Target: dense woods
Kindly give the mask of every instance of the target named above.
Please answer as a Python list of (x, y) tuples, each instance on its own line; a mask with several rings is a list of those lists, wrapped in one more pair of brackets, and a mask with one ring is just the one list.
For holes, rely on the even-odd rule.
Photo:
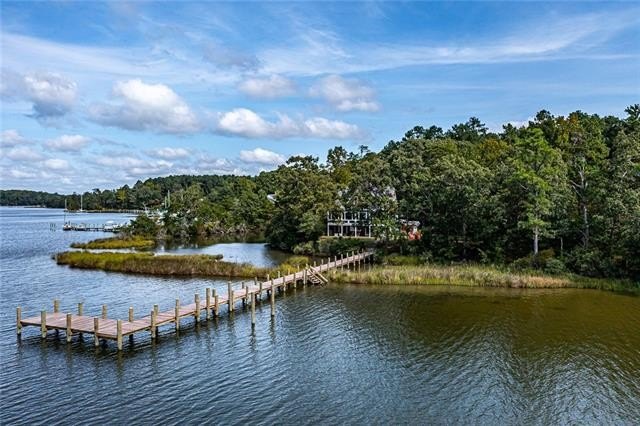
[[(366, 209), (371, 213), (376, 236), (392, 249), (428, 260), (504, 264), (562, 272), (568, 270), (589, 276), (640, 277), (640, 105), (627, 107), (625, 117), (602, 117), (578, 111), (561, 117), (542, 110), (526, 126), (505, 125), (501, 133), (492, 133), (475, 117), (446, 131), (438, 127), (415, 126), (399, 140), (392, 140), (377, 154), (362, 146), (355, 153), (338, 146), (330, 150), (325, 163), (314, 157), (293, 157), (276, 170), (253, 177), (221, 176), (175, 176), (151, 179), (114, 190), (84, 193), (85, 209), (164, 208), (164, 226), (157, 228), (153, 221), (142, 218), (136, 223), (139, 233), (160, 233), (163, 237), (184, 238), (221, 234), (262, 233), (271, 245), (288, 250), (317, 239), (325, 232), (325, 215), (329, 211)], [(2, 191), (2, 204), (42, 204), (59, 207), (58, 196), (17, 196), (25, 191)], [(420, 220), (423, 239), (408, 242), (399, 231), (398, 219)], [(71, 209), (79, 203), (79, 196), (68, 196)]]

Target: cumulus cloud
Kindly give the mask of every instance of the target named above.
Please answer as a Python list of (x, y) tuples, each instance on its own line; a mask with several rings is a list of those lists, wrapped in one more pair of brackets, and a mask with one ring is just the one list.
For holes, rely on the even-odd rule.
[(57, 171), (69, 170), (69, 164), (67, 160), (55, 158), (51, 158), (44, 161), (43, 162), (44, 167), (50, 170)]
[(80, 151), (90, 143), (90, 139), (86, 137), (79, 135), (63, 135), (57, 138), (46, 141), (45, 146), (48, 148), (56, 151), (71, 152), (76, 152)]
[(375, 111), (379, 110), (380, 106), (375, 100), (375, 93), (373, 89), (356, 79), (346, 79), (338, 75), (330, 75), (321, 79), (311, 87), (310, 92), (311, 96), (322, 98), (340, 111), (351, 111), (355, 110), (364, 111)]
[(31, 142), (24, 138), (17, 130), (13, 129), (10, 129), (2, 131), (0, 142), (0, 147), (7, 148), (13, 147), (26, 144), (31, 143)]
[(118, 127), (130, 130), (148, 130), (157, 132), (178, 134), (183, 133), (192, 133), (201, 129), (201, 125), (196, 115), (186, 102), (169, 87), (162, 84), (147, 84), (138, 79), (116, 82), (113, 88), (113, 96), (120, 102), (116, 103), (101, 103), (93, 104), (89, 109), (89, 118), (97, 123), (108, 126)]
[(183, 158), (190, 156), (190, 151), (184, 148), (180, 148), (164, 147), (165, 148), (160, 148), (147, 151), (147, 155), (154, 157), (169, 160)]
[(274, 74), (265, 78), (249, 78), (243, 81), (238, 85), (238, 89), (242, 92), (252, 97), (259, 98), (273, 98), (289, 96), (295, 94), (295, 85), (292, 80), (291, 80), (279, 75)]
[(220, 114), (218, 118), (217, 131), (222, 134), (252, 138), (273, 138), (277, 139), (298, 137), (303, 138), (338, 139), (360, 138), (364, 136), (358, 126), (340, 121), (317, 117), (307, 119), (295, 120), (284, 114), (280, 114), (277, 121), (268, 121), (253, 111), (245, 108), (237, 108), (231, 111)]
[(240, 150), (240, 159), (245, 162), (262, 164), (271, 165), (277, 165), (285, 162), (285, 157), (280, 154), (261, 148), (256, 148), (252, 150)]
[(77, 95), (77, 83), (58, 74), (45, 72), (24, 74), (19, 74), (9, 70), (2, 70), (2, 82), (0, 86), (0, 92), (5, 99), (26, 101), (32, 103), (33, 117), (46, 124), (65, 115), (71, 111), (75, 103)]
[(17, 146), (7, 150), (3, 152), (3, 156), (11, 160), (19, 162), (29, 162), (38, 161), (42, 159), (43, 157), (41, 153), (27, 146)]

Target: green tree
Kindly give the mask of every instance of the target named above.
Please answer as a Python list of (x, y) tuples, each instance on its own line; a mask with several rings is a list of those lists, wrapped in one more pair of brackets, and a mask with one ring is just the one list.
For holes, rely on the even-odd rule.
[(539, 249), (539, 239), (543, 236), (549, 235), (551, 224), (549, 220), (554, 209), (554, 205), (562, 196), (565, 191), (566, 179), (566, 166), (559, 151), (550, 146), (540, 129), (533, 128), (525, 131), (522, 137), (516, 140), (512, 162), (513, 174), (510, 183), (516, 188), (512, 195), (514, 200), (519, 199), (522, 214), (518, 226), (531, 232), (533, 243), (533, 255), (537, 256)]

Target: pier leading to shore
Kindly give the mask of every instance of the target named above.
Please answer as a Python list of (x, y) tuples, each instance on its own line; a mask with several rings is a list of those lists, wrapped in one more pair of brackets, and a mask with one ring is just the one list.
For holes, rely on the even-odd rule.
[(54, 300), (52, 313), (42, 310), (39, 316), (22, 318), (22, 307), (16, 307), (16, 331), (20, 338), (24, 327), (39, 327), (42, 339), (46, 337), (49, 330), (63, 330), (66, 334), (66, 341), (71, 342), (73, 334), (93, 334), (95, 347), (100, 345), (100, 339), (116, 341), (118, 350), (123, 350), (123, 337), (145, 332), (150, 333), (152, 339), (156, 339), (158, 327), (173, 323), (176, 331), (180, 329), (180, 319), (192, 316), (197, 324), (203, 317), (207, 320), (219, 316), (221, 307), (226, 305), (228, 312), (233, 312), (238, 301), (245, 306), (250, 306), (252, 328), (256, 323), (255, 305), (257, 301), (262, 301), (264, 294), (269, 299), (271, 310), (271, 317), (275, 316), (275, 297), (277, 292), (282, 293), (291, 287), (326, 284), (329, 280), (322, 274), (331, 270), (349, 268), (361, 269), (374, 252), (356, 252), (321, 260), (319, 265), (315, 261), (313, 266), (307, 266), (292, 273), (276, 277), (267, 277), (267, 281), (259, 281), (257, 277), (250, 284), (242, 283), (240, 288), (229, 282), (227, 294), (218, 294), (216, 289), (206, 288), (203, 300), (200, 293), (195, 294), (193, 303), (182, 305), (180, 300), (176, 299), (174, 309), (160, 312), (158, 304), (154, 305), (148, 315), (135, 319), (133, 308), (129, 308), (127, 320), (117, 319), (108, 319), (108, 305), (102, 305), (101, 316), (85, 316), (82, 303), (77, 303), (77, 313), (61, 312), (59, 300)]

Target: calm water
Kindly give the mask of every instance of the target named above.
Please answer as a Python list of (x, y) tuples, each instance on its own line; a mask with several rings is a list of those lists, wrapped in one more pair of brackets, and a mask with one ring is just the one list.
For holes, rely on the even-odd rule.
[[(20, 344), (15, 338), (15, 305), (32, 314), (51, 306), (51, 298), (60, 297), (63, 310), (73, 310), (76, 302), (84, 301), (86, 313), (98, 314), (101, 302), (109, 305), (110, 315), (125, 318), (130, 304), (140, 316), (156, 303), (168, 310), (176, 298), (189, 299), (207, 286), (227, 287), (222, 282), (200, 279), (161, 279), (56, 267), (50, 254), (66, 248), (70, 242), (96, 238), (98, 234), (51, 232), (48, 223), (62, 220), (59, 211), (0, 208), (2, 301), (0, 324), (1, 365), (0, 374), (0, 424), (85, 424), (214, 423), (445, 424), (538, 424), (561, 423), (638, 424), (640, 420), (640, 298), (595, 291), (506, 291), (484, 289), (336, 286), (300, 289), (277, 299), (277, 318), (271, 322), (268, 303), (258, 310), (258, 326), (252, 334), (249, 315), (241, 312), (196, 326), (185, 323), (178, 337), (169, 325), (154, 344), (145, 336), (138, 337), (118, 354), (112, 342), (95, 350), (89, 337), (68, 345), (52, 331), (42, 342), (36, 329), (27, 329)], [(234, 246), (229, 249), (242, 259), (266, 263), (276, 260), (260, 245)], [(115, 215), (90, 215), (89, 221), (120, 220)]]

